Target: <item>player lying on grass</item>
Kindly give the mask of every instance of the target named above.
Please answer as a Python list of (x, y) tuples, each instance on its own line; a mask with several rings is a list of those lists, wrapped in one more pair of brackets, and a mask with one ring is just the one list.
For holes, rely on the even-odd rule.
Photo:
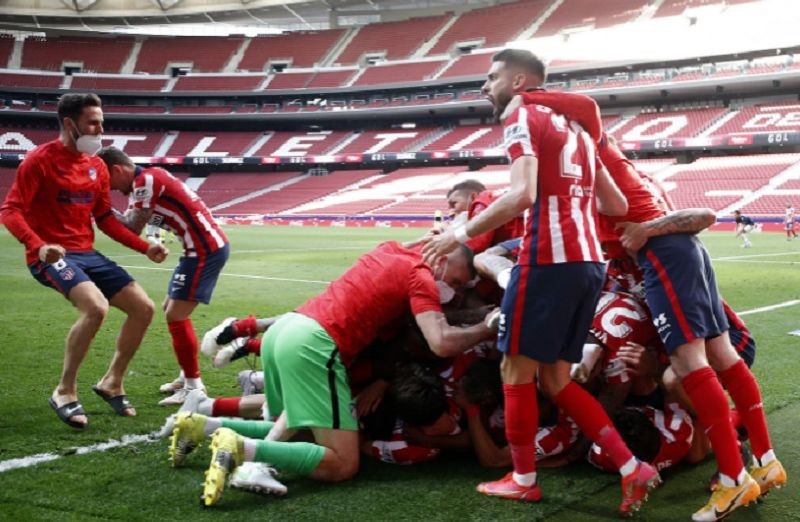
[(110, 187), (129, 197), (129, 209), (123, 214), (118, 216), (121, 222), (137, 236), (148, 223), (173, 231), (180, 237), (184, 250), (168, 284), (167, 295), (163, 303), (164, 313), (174, 352), (181, 370), (179, 378), (161, 387), (161, 391), (172, 394), (158, 403), (165, 406), (181, 405), (192, 389), (204, 389), (197, 358), (198, 344), (191, 317), (198, 303), (209, 304), (212, 294), (230, 251), (228, 239), (201, 199), (182, 182), (160, 167), (143, 168), (136, 165), (123, 151), (109, 146), (98, 153), (110, 171)]
[[(690, 399), (700, 423), (706, 428), (720, 470), (720, 481), (707, 504), (693, 515), (695, 521), (716, 520), (751, 502), (769, 490), (786, 482), (786, 472), (775, 456), (770, 439), (758, 385), (754, 377), (731, 343), (728, 333), (729, 328), (708, 253), (697, 238), (686, 231), (697, 219), (679, 212), (669, 215), (658, 195), (650, 194), (635, 169), (603, 131), (596, 103), (588, 97), (559, 93), (524, 93), (520, 100), (532, 104), (545, 104), (579, 121), (596, 141), (601, 158), (628, 201), (628, 214), (618, 219), (600, 219), (600, 229), (619, 227), (625, 232), (615, 238), (636, 260), (643, 273), (647, 301), (673, 369)], [(724, 388), (728, 391), (750, 435), (754, 456), (749, 474), (742, 464)], [(713, 224), (713, 213), (709, 212), (709, 219)]]
[[(467, 328), (449, 326), (441, 309), (437, 279), (456, 289), (462, 287), (474, 276), (471, 252), (465, 248), (437, 260), (432, 267), (423, 262), (420, 253), (393, 242), (386, 242), (360, 257), (348, 271), (330, 284), (324, 292), (279, 318), (267, 331), (263, 339), (261, 357), (264, 370), (266, 403), (271, 417), (279, 416), (278, 422), (211, 419), (201, 415), (178, 415), (171, 444), (174, 459), (182, 460), (185, 449), (195, 446), (216, 427), (211, 443), (212, 457), (203, 490), (203, 503), (209, 507), (219, 500), (228, 474), (245, 461), (267, 462), (283, 470), (306, 474), (316, 479), (334, 482), (351, 478), (358, 471), (359, 443), (356, 420), (350, 410), (351, 394), (344, 369), (380, 331), (410, 311), (432, 351), (440, 356), (450, 357), (493, 335), (493, 330), (483, 322)], [(220, 344), (219, 335), (230, 328), (236, 336), (252, 336), (258, 333), (259, 322), (252, 318), (227, 323), (213, 330), (211, 341)], [(316, 443), (283, 441), (297, 429), (309, 429)], [(276, 440), (263, 440), (268, 434)]]

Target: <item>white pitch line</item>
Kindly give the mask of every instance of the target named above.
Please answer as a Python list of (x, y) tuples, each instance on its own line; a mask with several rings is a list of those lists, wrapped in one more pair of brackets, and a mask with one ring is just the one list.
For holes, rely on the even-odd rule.
[(0, 461), (0, 473), (12, 470), (34, 466), (38, 464), (55, 460), (71, 455), (82, 455), (91, 453), (107, 451), (107, 450), (126, 446), (143, 442), (156, 442), (155, 436), (157, 432), (141, 435), (125, 435), (119, 440), (111, 439), (106, 442), (80, 447), (74, 448), (70, 451), (62, 454), (56, 453), (45, 453), (19, 458)]
[(729, 259), (725, 260), (718, 260), (724, 262), (742, 263), (761, 264), (774, 264), (791, 265), (795, 265), (800, 264), (800, 260), (796, 261), (783, 261), (761, 260), (735, 259)]
[(761, 254), (755, 254), (735, 256), (731, 256), (716, 258), (712, 258), (712, 261), (721, 261), (743, 259), (755, 258), (780, 256), (789, 255), (800, 255), (800, 251), (794, 251), (790, 252), (771, 253)]
[(776, 309), (793, 306), (799, 304), (800, 304), (800, 300), (789, 300), (781, 303), (739, 312), (738, 311), (738, 315), (742, 316), (771, 311)]
[[(297, 279), (262, 276), (255, 275), (241, 274), (222, 273), (221, 276), (228, 277), (233, 277), (249, 279), (266, 280), (288, 282), (306, 283), (315, 284), (323, 284), (327, 285), (331, 282), (329, 281)], [(173, 268), (148, 267), (128, 265), (120, 265), (122, 268), (161, 271), (174, 272)]]
[[(364, 252), (375, 246), (371, 244), (372, 245), (358, 246), (330, 247), (302, 248), (277, 248), (271, 249), (231, 250), (231, 255), (259, 253), (274, 253), (301, 252), (332, 251), (359, 250)], [(138, 258), (142, 257), (142, 254), (112, 254), (106, 254), (113, 259), (124, 258)]]

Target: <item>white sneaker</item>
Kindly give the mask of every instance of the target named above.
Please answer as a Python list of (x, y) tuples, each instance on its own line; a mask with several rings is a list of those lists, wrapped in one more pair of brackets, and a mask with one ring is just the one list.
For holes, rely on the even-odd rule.
[(263, 371), (243, 370), (238, 375), (237, 379), (242, 391), (242, 395), (244, 396), (262, 393), (264, 389), (264, 375)]
[(218, 336), (222, 333), (225, 328), (237, 320), (235, 317), (229, 317), (222, 321), (222, 322), (205, 333), (200, 347), (200, 351), (207, 356), (212, 358), (216, 356), (217, 352), (227, 343), (219, 344), (217, 341)]
[(237, 467), (230, 481), (230, 485), (235, 488), (266, 494), (274, 494), (280, 496), (286, 495), (288, 488), (274, 478), (275, 470), (264, 463), (256, 462), (245, 462)]
[(163, 439), (169, 437), (173, 432), (175, 426), (176, 414), (171, 414), (166, 418), (165, 423), (155, 435), (159, 439)]
[[(173, 395), (162, 400), (158, 404), (162, 406), (169, 406), (182, 405), (185, 401), (190, 392), (194, 389), (182, 388), (174, 392)], [(205, 388), (199, 388), (205, 392)]]
[(183, 412), (190, 413), (196, 413), (209, 414), (199, 411), (200, 406), (207, 401), (212, 401), (206, 394), (205, 388), (190, 389), (177, 413)]
[(159, 389), (160, 393), (170, 394), (175, 392), (185, 387), (185, 382), (184, 378), (181, 373), (176, 379), (170, 382), (161, 385)]
[(225, 367), (234, 360), (247, 356), (249, 352), (245, 348), (245, 346), (250, 338), (251, 337), (242, 337), (234, 339), (234, 341), (220, 349), (212, 359), (212, 366), (217, 369)]

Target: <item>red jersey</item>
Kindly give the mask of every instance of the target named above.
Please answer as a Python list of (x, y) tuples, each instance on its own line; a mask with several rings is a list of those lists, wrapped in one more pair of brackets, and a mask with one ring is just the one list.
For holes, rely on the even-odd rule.
[(157, 167), (142, 169), (137, 167), (129, 200), (129, 208), (152, 209), (153, 213), (149, 223), (171, 231), (181, 238), (184, 248), (184, 256), (194, 257), (211, 254), (228, 243), (227, 238), (201, 199), (181, 181), (165, 170)]
[(630, 381), (629, 371), (624, 362), (617, 358), (617, 353), (620, 348), (630, 342), (646, 346), (658, 336), (645, 303), (631, 294), (615, 291), (604, 291), (601, 295), (596, 308), (595, 314), (590, 332), (600, 341), (604, 348), (604, 377), (608, 383), (617, 384)]
[[(517, 238), (522, 236), (525, 228), (524, 219), (521, 215), (495, 229), (470, 239), (466, 244), (475, 254), (479, 254), (490, 247), (505, 241)], [(487, 190), (478, 194), (470, 204), (468, 211), (468, 219), (472, 219), (478, 215), (491, 205), (498, 197), (491, 191)]]
[(116, 240), (143, 253), (147, 251), (148, 243), (129, 231), (113, 216), (109, 190), (109, 174), (106, 166), (100, 158), (72, 151), (66, 148), (60, 140), (55, 140), (39, 146), (29, 152), (18, 168), (14, 182), (1, 209), (3, 222), (8, 229), (26, 248), (26, 262), (30, 264), (38, 259), (38, 251), (44, 244), (58, 244), (69, 252), (93, 252), (94, 233), (92, 216), (103, 231)]
[(441, 450), (436, 448), (430, 448), (412, 445), (407, 442), (403, 434), (404, 422), (398, 419), (389, 440), (381, 441), (372, 441), (369, 447), (371, 455), (380, 461), (393, 464), (408, 465), (429, 461), (435, 458), (440, 454)]
[(537, 195), (534, 205), (526, 211), (525, 233), (518, 263), (522, 265), (542, 265), (572, 262), (602, 262), (603, 258), (596, 229), (597, 211), (595, 196), (595, 176), (598, 165), (593, 141), (579, 125), (541, 105), (526, 105), (515, 110), (505, 123), (505, 147), (511, 163), (522, 156), (532, 156), (538, 158)]
[(361, 256), (352, 267), (328, 286), (325, 291), (300, 306), (296, 311), (316, 320), (334, 340), (338, 348), (344, 364), (348, 365), (359, 351), (375, 338), (383, 327), (409, 312), (415, 315), (430, 311), (441, 311), (438, 292), (431, 269), (422, 259), (420, 252), (408, 249), (396, 242), (390, 240)]
[[(685, 457), (691, 447), (694, 430), (691, 418), (677, 403), (669, 403), (664, 411), (649, 406), (636, 409), (643, 412), (659, 431), (661, 443), (659, 451), (651, 463), (657, 470), (661, 471), (678, 463)], [(597, 444), (593, 444), (587, 457), (590, 463), (605, 471), (613, 472), (617, 471), (610, 456), (602, 451)]]

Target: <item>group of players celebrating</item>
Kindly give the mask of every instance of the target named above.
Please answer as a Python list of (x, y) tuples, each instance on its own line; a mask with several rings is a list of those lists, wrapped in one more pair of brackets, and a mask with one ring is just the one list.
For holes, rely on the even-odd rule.
[[(182, 406), (164, 425), (172, 464), (180, 467), (188, 455), (210, 437), (211, 459), (201, 495), (206, 507), (218, 502), (229, 477), (232, 486), (281, 494), (287, 489), (272, 476), (272, 467), (335, 483), (357, 474), (361, 453), (402, 465), (429, 460), (444, 450), (472, 450), (484, 466), (514, 468), (499, 480), (477, 484), (478, 493), (534, 503), (542, 498), (536, 466), (560, 466), (583, 456), (601, 469), (621, 473), (621, 516), (632, 516), (662, 480), (658, 472), (682, 460), (700, 461), (711, 448), (718, 464), (709, 502), (693, 515), (693, 521), (717, 520), (786, 483), (787, 477), (772, 448), (758, 385), (750, 370), (756, 346), (745, 325), (720, 297), (708, 254), (695, 235), (716, 220), (708, 209), (671, 210), (669, 199), (654, 181), (637, 172), (603, 130), (597, 106), (589, 97), (544, 91), (545, 67), (531, 52), (507, 49), (496, 54), (482, 89), (504, 126), (505, 146), (511, 165), (510, 187), (497, 197), (473, 180), (455, 185), (446, 198), (454, 219), (412, 243), (385, 242), (366, 254), (318, 295), (279, 317), (227, 319), (204, 336), (201, 348), (219, 367), (246, 353), (258, 353), (264, 367), (253, 396), (209, 399), (199, 376), (197, 339), (189, 316), (199, 301), (207, 304), (229, 252), (228, 240), (198, 197), (163, 169), (137, 167), (121, 150), (99, 148), (103, 114), (96, 95), (64, 95), (59, 104), (60, 138), (33, 150), (24, 161), (2, 210), (4, 223), (25, 246), (29, 268), (38, 281), (63, 293), (81, 313), (67, 338), (64, 374), (49, 402), (60, 419), (79, 429), (89, 422), (76, 394), (77, 370), (111, 303), (128, 313), (109, 371), (93, 389), (121, 415), (136, 415), (121, 385), (125, 370), (153, 316), (153, 303), (123, 269), (93, 250), (90, 215), (107, 235), (161, 263), (169, 252), (137, 237), (147, 222), (170, 229), (181, 239), (185, 250), (170, 280), (164, 311), (182, 374), (161, 390), (173, 394), (161, 404)], [(109, 188), (131, 196), (126, 214), (111, 211)], [(753, 458), (744, 455), (743, 438), (749, 439)]]

